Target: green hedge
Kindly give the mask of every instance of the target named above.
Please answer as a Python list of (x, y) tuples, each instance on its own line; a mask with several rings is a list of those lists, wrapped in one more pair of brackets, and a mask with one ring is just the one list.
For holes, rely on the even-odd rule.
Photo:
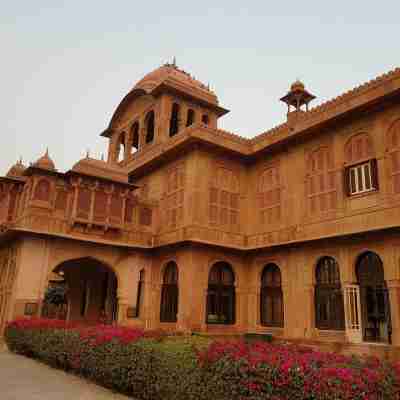
[[(203, 383), (209, 380), (198, 367), (195, 351), (192, 340), (182, 338), (169, 340), (158, 337), (142, 338), (128, 343), (124, 343), (115, 338), (100, 344), (94, 344), (91, 340), (83, 339), (80, 330), (62, 328), (58, 329), (19, 328), (11, 325), (6, 329), (5, 338), (10, 351), (39, 360), (53, 367), (75, 373), (106, 387), (141, 400), (196, 399), (209, 399), (209, 387)], [(202, 343), (205, 339), (196, 339), (195, 342)]]
[(186, 338), (168, 338), (160, 332), (146, 333), (140, 330), (117, 327), (98, 326), (90, 328), (78, 327), (61, 322), (44, 320), (19, 320), (7, 325), (5, 337), (10, 350), (39, 360), (55, 367), (78, 374), (102, 385), (140, 400), (287, 400), (390, 400), (400, 399), (400, 363), (390, 364), (374, 359), (364, 359), (343, 356), (333, 353), (323, 353), (295, 346), (279, 346), (260, 341), (247, 344), (241, 341), (227, 343), (211, 342), (202, 337)]

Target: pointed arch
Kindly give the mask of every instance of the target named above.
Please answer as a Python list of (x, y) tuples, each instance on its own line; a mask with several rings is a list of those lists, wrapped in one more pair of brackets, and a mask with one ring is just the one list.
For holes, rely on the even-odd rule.
[(50, 182), (47, 179), (43, 178), (36, 183), (34, 193), (34, 199), (36, 200), (45, 201), (49, 201), (50, 197), (51, 186)]
[(382, 342), (391, 343), (392, 328), (390, 302), (387, 286), (384, 275), (384, 268), (383, 263), (379, 255), (371, 251), (366, 251), (359, 255), (356, 262), (356, 273), (357, 281), (360, 287), (361, 318), (362, 322), (363, 337), (364, 341), (373, 342)]
[(283, 300), (282, 281), (280, 268), (275, 263), (269, 263), (264, 267), (261, 278), (260, 307), (261, 325), (267, 326), (282, 327), (284, 326), (284, 309)]
[(339, 266), (336, 260), (332, 257), (328, 256), (324, 256), (318, 260), (315, 272), (316, 285), (315, 286), (315, 302), (316, 328), (323, 330), (345, 330), (344, 315), (344, 307), (343, 296), (341, 286)]
[(226, 262), (220, 261), (213, 265), (209, 273), (207, 297), (207, 309), (206, 322), (209, 324), (235, 324), (235, 276), (232, 268), (230, 264)]
[(177, 264), (173, 261), (169, 261), (166, 266), (163, 273), (163, 280), (161, 293), (160, 316), (160, 322), (177, 322), (178, 304), (179, 293), (178, 284), (178, 269)]

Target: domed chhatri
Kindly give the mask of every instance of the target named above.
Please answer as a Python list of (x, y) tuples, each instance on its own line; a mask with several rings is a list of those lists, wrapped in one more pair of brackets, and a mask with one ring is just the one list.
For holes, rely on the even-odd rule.
[(21, 177), (26, 169), (26, 168), (23, 164), (21, 158), (19, 161), (10, 168), (6, 175), (8, 177)]
[(280, 100), (287, 104), (288, 108), (288, 113), (290, 113), (292, 107), (294, 107), (295, 111), (301, 111), (301, 107), (305, 105), (307, 110), (311, 101), (315, 99), (315, 96), (306, 90), (304, 83), (297, 79), (290, 87), (289, 92), (283, 97)]
[(47, 148), (45, 154), (36, 161), (33, 165), (34, 166), (43, 169), (54, 171), (56, 170), (53, 160), (50, 158), (49, 153)]

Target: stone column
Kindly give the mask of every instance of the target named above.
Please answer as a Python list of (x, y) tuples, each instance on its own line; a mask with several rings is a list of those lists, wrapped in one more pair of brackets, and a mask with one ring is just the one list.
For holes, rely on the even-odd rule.
[[(314, 336), (315, 322), (315, 312), (314, 285), (306, 285), (304, 288), (305, 311), (303, 315), (299, 314), (297, 320), (297, 324), (298, 326), (296, 330), (296, 337), (312, 338)], [(299, 324), (299, 319), (304, 318), (303, 326)]]
[(186, 103), (181, 103), (180, 106), (180, 111), (178, 117), (178, 132), (179, 132), (184, 129), (185, 129), (186, 125), (187, 115), (188, 107)]
[(288, 284), (282, 284), (281, 287), (282, 291), (283, 311), (284, 312), (283, 319), (284, 317), (283, 326), (283, 337), (287, 337), (291, 336), (291, 328), (293, 325), (292, 321), (292, 317), (296, 314), (296, 310), (290, 309), (290, 296), (289, 292), (290, 288)]
[(129, 302), (128, 297), (124, 295), (118, 294), (117, 298), (118, 300), (118, 309), (117, 322), (122, 325), (126, 323), (127, 317), (127, 310), (129, 306)]
[(392, 344), (396, 346), (400, 346), (400, 280), (393, 280), (391, 281), (387, 281), (387, 285), (389, 293), (390, 309), (391, 314), (392, 332)]
[(125, 132), (124, 154), (124, 161), (128, 161), (130, 158), (132, 153), (133, 137), (133, 133), (131, 129), (129, 129), (129, 130)]
[(247, 323), (249, 332), (256, 331), (258, 325), (260, 325), (260, 305), (259, 301), (260, 297), (260, 286), (249, 286), (247, 310), (248, 319)]
[(236, 307), (235, 312), (235, 324), (240, 331), (243, 330), (244, 321), (242, 320), (243, 318), (242, 307), (244, 306), (245, 298), (246, 293), (242, 290), (240, 286), (236, 286), (236, 283), (235, 285), (235, 298), (236, 302), (235, 307)]
[(206, 333), (208, 326), (206, 322), (207, 318), (206, 312), (207, 310), (207, 301), (208, 285), (202, 288), (202, 300), (200, 305), (201, 331)]

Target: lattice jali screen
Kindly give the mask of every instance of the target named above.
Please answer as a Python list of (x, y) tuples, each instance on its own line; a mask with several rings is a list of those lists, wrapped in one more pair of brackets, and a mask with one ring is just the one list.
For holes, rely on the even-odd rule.
[(209, 216), (210, 224), (232, 229), (237, 229), (239, 224), (240, 195), (239, 188), (239, 178), (235, 172), (225, 167), (218, 167), (211, 181), (209, 192)]
[(307, 169), (307, 195), (309, 215), (314, 215), (331, 210), (337, 209), (337, 174), (334, 168), (334, 162), (332, 153), (328, 147), (323, 147), (313, 152), (308, 156)]

